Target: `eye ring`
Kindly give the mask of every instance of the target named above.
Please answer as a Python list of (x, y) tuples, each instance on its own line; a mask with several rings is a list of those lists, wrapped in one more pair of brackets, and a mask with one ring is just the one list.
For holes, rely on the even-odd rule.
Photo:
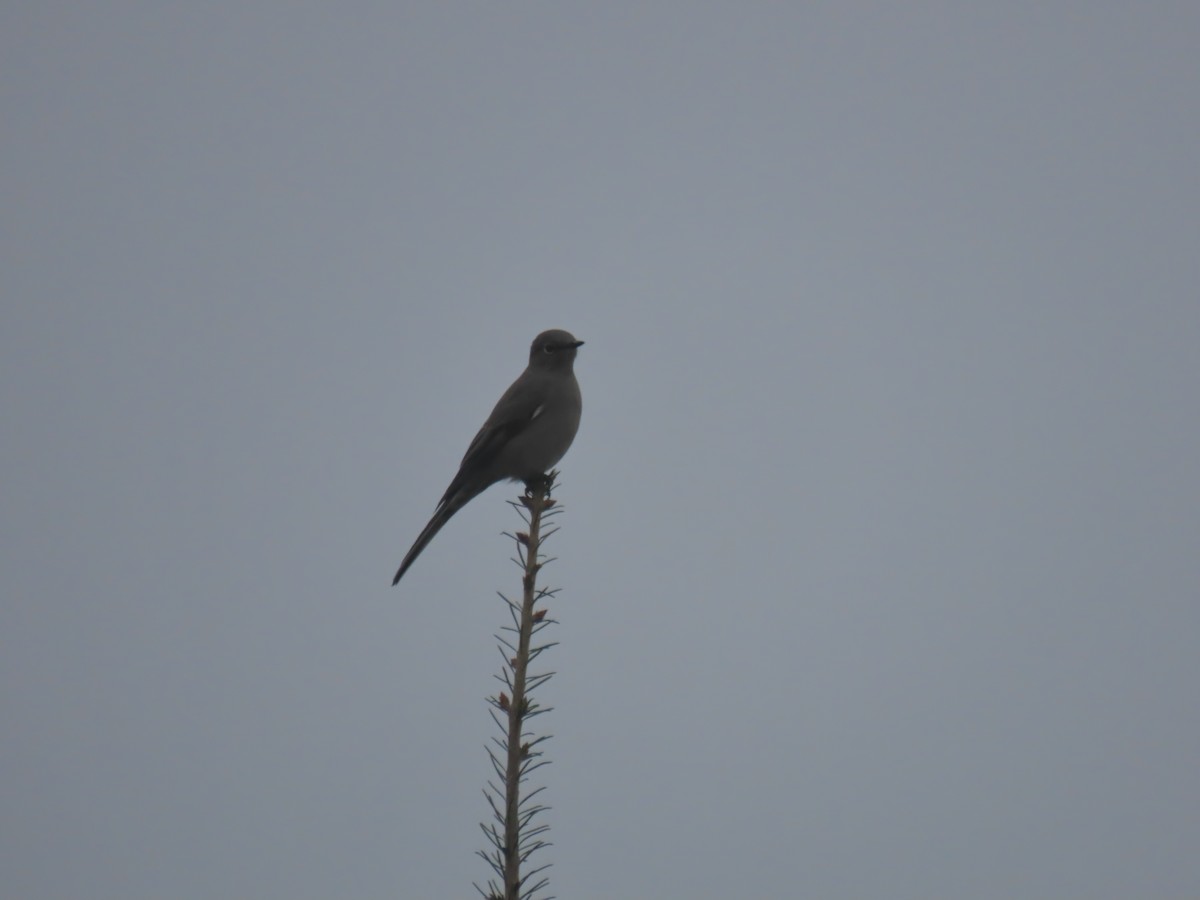
[(548, 343), (544, 345), (543, 350), (546, 353), (553, 353), (557, 348), (552, 344)]

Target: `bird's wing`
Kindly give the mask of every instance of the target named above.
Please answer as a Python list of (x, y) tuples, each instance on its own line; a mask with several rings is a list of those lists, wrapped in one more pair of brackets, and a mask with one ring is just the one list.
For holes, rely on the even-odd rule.
[(526, 372), (514, 382), (500, 399), (484, 424), (471, 442), (463, 458), (458, 472), (442, 498), (443, 502), (455, 494), (466, 480), (487, 469), (489, 464), (501, 449), (527, 428), (543, 410), (542, 392), (530, 389)]

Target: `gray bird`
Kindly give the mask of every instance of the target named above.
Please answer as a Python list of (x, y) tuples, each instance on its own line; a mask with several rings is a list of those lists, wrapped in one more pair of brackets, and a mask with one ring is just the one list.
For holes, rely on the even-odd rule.
[(545, 473), (563, 457), (574, 439), (581, 418), (581, 393), (573, 371), (577, 348), (585, 343), (564, 330), (547, 330), (532, 341), (528, 366), (503, 395), (467, 449), (456, 475), (442, 497), (432, 517), (418, 537), (397, 571), (392, 583), (396, 584), (435, 535), (459, 509), (490, 486), (504, 479), (527, 481)]

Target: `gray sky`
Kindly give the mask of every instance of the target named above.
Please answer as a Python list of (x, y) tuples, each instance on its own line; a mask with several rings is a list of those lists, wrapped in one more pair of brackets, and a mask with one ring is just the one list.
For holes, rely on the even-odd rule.
[(493, 488), (453, 519), (394, 591), (389, 579), (537, 331), (562, 326), (582, 337), (583, 428), (561, 467), (564, 515), (547, 580), (561, 586), (549, 702), (552, 889), (563, 898), (1175, 898), (1200, 895), (1200, 631), (1200, 108), (1197, 4), (156, 4), (7, 4), (0, 16), (2, 115), (0, 687), (0, 893), (13, 898), (451, 898), (488, 877), (477, 850), (501, 607), (495, 590), (516, 591), (508, 488)]

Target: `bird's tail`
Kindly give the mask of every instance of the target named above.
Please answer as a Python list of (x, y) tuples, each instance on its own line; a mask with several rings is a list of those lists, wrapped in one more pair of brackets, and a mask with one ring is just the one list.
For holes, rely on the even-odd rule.
[(453, 515), (467, 503), (481, 492), (478, 488), (473, 490), (462, 487), (452, 496), (444, 497), (430, 520), (418, 537), (405, 557), (394, 577), (392, 584), (394, 587), (427, 545)]

